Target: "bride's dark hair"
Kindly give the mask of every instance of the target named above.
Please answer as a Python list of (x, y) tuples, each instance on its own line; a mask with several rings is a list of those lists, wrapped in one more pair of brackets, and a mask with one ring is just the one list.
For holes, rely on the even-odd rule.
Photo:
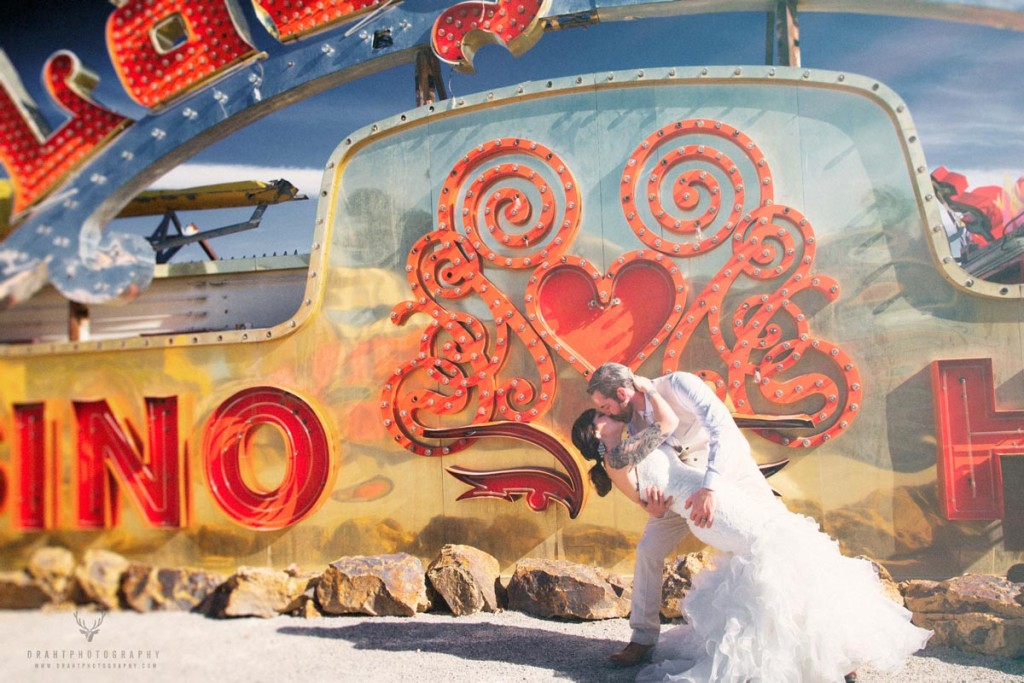
[(589, 472), (589, 476), (599, 496), (606, 496), (611, 489), (612, 482), (604, 467), (604, 452), (603, 445), (596, 435), (594, 420), (597, 415), (597, 410), (592, 408), (586, 410), (577, 418), (572, 427), (571, 436), (572, 442), (585, 459), (592, 460), (596, 462)]

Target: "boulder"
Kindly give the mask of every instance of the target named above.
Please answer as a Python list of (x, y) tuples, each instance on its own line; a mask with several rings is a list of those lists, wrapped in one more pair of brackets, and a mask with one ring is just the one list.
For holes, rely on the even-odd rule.
[(285, 571), (256, 567), (241, 567), (218, 587), (209, 601), (208, 611), (211, 615), (221, 617), (247, 617), (251, 616), (267, 618), (289, 613), (299, 608), (302, 597), (310, 587), (313, 576), (294, 576)]
[(405, 553), (387, 555), (343, 557), (331, 563), (320, 577), (316, 589), (316, 598), (324, 614), (350, 614), (357, 613), (378, 616), (412, 616), (429, 608), (423, 567), (420, 559)]
[(623, 578), (613, 576), (605, 570), (560, 560), (527, 559), (518, 563), (507, 588), (509, 608), (543, 618), (554, 618), (594, 620), (625, 617), (630, 611), (630, 593)]
[(203, 602), (208, 599), (223, 581), (223, 577), (200, 570), (173, 568), (156, 568), (132, 563), (126, 571), (122, 583), (122, 592), (126, 605), (137, 612), (158, 611), (190, 611), (198, 609)]
[(499, 562), (493, 556), (470, 546), (449, 544), (444, 546), (439, 554), (427, 568), (426, 579), (455, 616), (460, 616), (482, 611), (495, 612), (500, 609), (498, 596), (501, 592)]
[(27, 573), (23, 571), (5, 571), (0, 573), (0, 609), (20, 610), (25, 609), (37, 609), (51, 602), (51, 597), (48, 592), (40, 583)]
[(118, 609), (121, 605), (120, 593), (121, 581), (130, 564), (128, 560), (117, 553), (100, 549), (91, 549), (86, 551), (80, 563), (75, 569), (74, 576), (86, 599), (99, 605), (106, 610)]
[(935, 634), (929, 641), (929, 646), (944, 646), (979, 654), (1009, 657), (1024, 657), (1024, 586), (1009, 581), (1002, 577), (969, 574), (941, 582), (921, 580), (908, 581), (901, 584), (906, 607), (912, 611), (914, 624), (933, 630)]
[(933, 630), (934, 634), (929, 641), (928, 647), (943, 646), (969, 652), (992, 656), (1015, 658), (1024, 656), (1024, 619), (1008, 619), (985, 613), (969, 613), (957, 615), (915, 614), (913, 620), (916, 625)]
[(306, 587), (302, 594), (298, 596), (287, 613), (292, 616), (307, 618), (314, 618), (323, 616), (316, 599), (316, 588), (319, 582), (320, 574), (304, 571), (296, 564), (292, 564), (284, 571), (290, 576), (305, 581)]
[(712, 553), (705, 551), (701, 551), (677, 557), (674, 561), (666, 562), (663, 573), (661, 607), (660, 614), (667, 619), (677, 619), (683, 617), (680, 608), (680, 602), (692, 585), (692, 578), (706, 566), (711, 563)]
[(919, 580), (905, 582), (904, 595), (906, 606), (914, 613), (938, 613), (945, 614), (988, 613), (1008, 618), (1024, 619), (1024, 585), (1012, 583), (1002, 577), (971, 574), (966, 574), (943, 582)]
[(315, 597), (315, 584), (310, 590), (310, 594), (304, 594), (299, 596), (294, 606), (287, 614), (291, 616), (305, 618), (316, 618), (324, 616), (317, 603)]
[(76, 563), (74, 555), (70, 550), (60, 547), (45, 547), (35, 550), (31, 555), (26, 569), (29, 573), (49, 596), (52, 602), (59, 603), (72, 599), (75, 592), (74, 572)]

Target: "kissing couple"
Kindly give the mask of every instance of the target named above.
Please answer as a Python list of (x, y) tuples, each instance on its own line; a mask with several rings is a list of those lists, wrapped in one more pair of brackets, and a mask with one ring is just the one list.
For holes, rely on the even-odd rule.
[[(667, 680), (697, 683), (722, 682), (808, 683), (855, 681), (857, 668), (895, 670), (926, 643), (932, 632), (912, 625), (910, 612), (887, 597), (870, 561), (841, 555), (837, 542), (821, 531), (814, 519), (790, 512), (775, 496), (753, 458), (749, 445), (726, 406), (698, 376), (678, 371), (653, 380), (635, 375), (625, 366), (609, 362), (594, 371), (587, 388), (595, 407), (584, 411), (572, 426), (572, 441), (584, 458), (596, 462), (589, 475), (599, 495), (605, 495), (614, 487), (650, 514), (636, 552), (630, 621), (632, 642), (609, 658), (617, 666), (633, 666), (654, 659), (637, 680)], [(697, 574), (680, 607), (686, 623), (668, 632), (659, 644), (662, 574), (665, 558), (689, 532), (716, 551), (713, 564)]]

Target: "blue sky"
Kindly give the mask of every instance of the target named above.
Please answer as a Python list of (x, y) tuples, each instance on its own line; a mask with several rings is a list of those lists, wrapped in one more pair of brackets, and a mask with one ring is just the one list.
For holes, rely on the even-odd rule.
[[(906, 101), (913, 115), (931, 170), (941, 165), (965, 174), (973, 187), (1002, 183), (1024, 175), (1024, 79), (1020, 63), (1024, 53), (1024, 33), (975, 25), (880, 16), (802, 12), (799, 16), (802, 66), (861, 74), (886, 83)], [(545, 34), (533, 49), (517, 59), (495, 45), (478, 52), (475, 75), (459, 74), (443, 66), (445, 83), (456, 96), (526, 81), (600, 71), (664, 66), (764, 64), (765, 14), (746, 12), (686, 16), (604, 24)], [(275, 113), (208, 148), (158, 182), (157, 187), (178, 187), (248, 178), (267, 180), (284, 176), (315, 198), (323, 166), (338, 142), (360, 127), (415, 106), (411, 64), (333, 89)], [(0, 25), (0, 44), (53, 129), (63, 122), (63, 113), (51, 103), (41, 83), (42, 64), (56, 49), (70, 49), (102, 79), (92, 96), (108, 108), (138, 119), (147, 113), (122, 92), (106, 50), (103, 25), (114, 8), (108, 0), (31, 0), (6, 10)], [(313, 199), (288, 207), (271, 207), (259, 232), (221, 239), (213, 244), (222, 256), (260, 255), (265, 249), (289, 253), (308, 249), (315, 208)], [(256, 22), (249, 2), (242, 3), (256, 47), (270, 51), (280, 48)], [(157, 222), (150, 218), (133, 228), (147, 234)], [(274, 224), (308, 226), (308, 230), (274, 230)], [(175, 259), (203, 258), (197, 247)], [(213, 219), (230, 223), (240, 219), (237, 214)]]

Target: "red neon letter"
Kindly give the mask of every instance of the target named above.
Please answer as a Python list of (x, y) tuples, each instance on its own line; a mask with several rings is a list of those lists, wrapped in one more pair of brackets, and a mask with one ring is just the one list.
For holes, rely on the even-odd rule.
[(273, 36), (283, 42), (294, 40), (314, 31), (326, 28), (332, 25), (352, 20), (366, 9), (380, 4), (381, 0), (344, 0), (327, 3), (310, 0), (252, 0), (254, 8), (262, 23)]
[(544, 31), (539, 16), (548, 4), (548, 0), (496, 0), (492, 2), (470, 0), (452, 6), (440, 14), (432, 29), (431, 40), (434, 53), (442, 61), (451, 65), (458, 70), (473, 73), (472, 63), (476, 50), (486, 44), (503, 44), (514, 56), (519, 56), (535, 44)]
[(183, 459), (178, 456), (177, 398), (146, 398), (149, 459), (145, 461), (140, 437), (128, 424), (134, 446), (125, 436), (105, 400), (73, 403), (78, 425), (78, 525), (82, 528), (109, 528), (118, 524), (120, 513), (118, 482), (122, 483), (144, 519), (154, 527), (177, 528), (187, 526), (185, 498), (183, 487)]
[(933, 361), (932, 370), (938, 452), (938, 477), (940, 502), (947, 519), (991, 520), (1003, 518), (1004, 505), (1002, 479), (1001, 456), (1024, 455), (1024, 410), (996, 410), (991, 358)]
[[(4, 463), (0, 463), (0, 515), (5, 513), (8, 495), (8, 484), (7, 484), (9, 476), (7, 467)], [(4, 433), (1, 426), (0, 429), (0, 442), (4, 442)]]
[(47, 138), (48, 126), (34, 114), (36, 105), (24, 88), (16, 72), (4, 53), (0, 50), (0, 160), (8, 171), (15, 191), (14, 214), (20, 212), (48, 193), (73, 169), (81, 164), (87, 156), (130, 121), (97, 105), (89, 97), (99, 78), (81, 64), (72, 52), (60, 51), (51, 56), (44, 67), (44, 82), (52, 98), (71, 114), (71, 119)]
[(122, 85), (135, 101), (147, 107), (154, 107), (185, 93), (197, 85), (256, 52), (237, 19), (241, 14), (235, 0), (112, 0), (117, 7), (108, 20), (106, 30), (108, 51)]
[(45, 430), (44, 403), (14, 405), (16, 442), (14, 448), (20, 501), (12, 519), (14, 527), (25, 530), (42, 530), (54, 527), (57, 474), (53, 462), (47, 462)]
[[(294, 524), (314, 512), (333, 485), (334, 472), (328, 437), (316, 412), (302, 399), (283, 390), (267, 387), (256, 387), (238, 392), (223, 403), (210, 418), (204, 433), (203, 453), (210, 490), (220, 506), (232, 519), (245, 526), (257, 529), (280, 529)], [(242, 477), (243, 459), (249, 459), (250, 440), (256, 428), (262, 425), (271, 425), (279, 429), (284, 438), (288, 465), (281, 484), (275, 490), (253, 490)]]

